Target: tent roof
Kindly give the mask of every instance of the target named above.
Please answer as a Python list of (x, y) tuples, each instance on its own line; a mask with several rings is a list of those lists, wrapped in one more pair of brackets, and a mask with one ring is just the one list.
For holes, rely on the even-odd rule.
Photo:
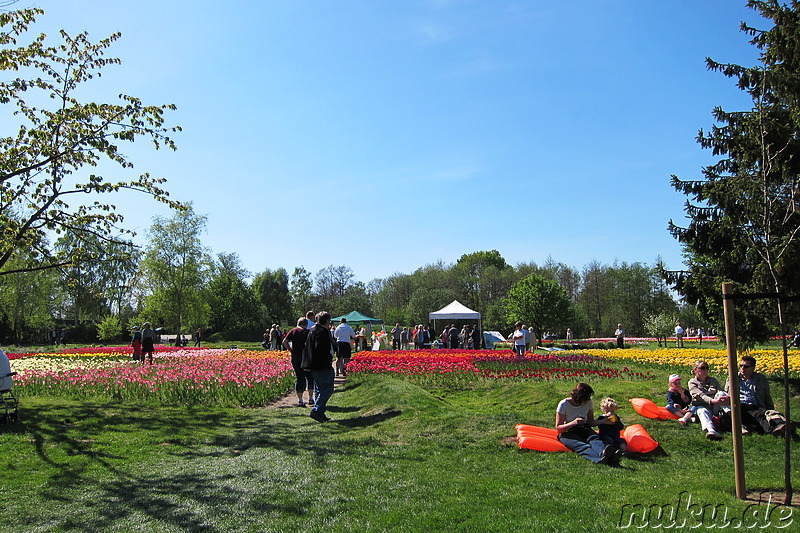
[(351, 313), (332, 318), (332, 322), (338, 322), (344, 317), (348, 323), (367, 323), (372, 324), (383, 323), (383, 320), (379, 319), (371, 318), (356, 311), (349, 312)]
[(435, 312), (429, 313), (429, 320), (434, 319), (480, 319), (481, 314), (468, 308), (456, 300), (455, 300), (443, 308)]

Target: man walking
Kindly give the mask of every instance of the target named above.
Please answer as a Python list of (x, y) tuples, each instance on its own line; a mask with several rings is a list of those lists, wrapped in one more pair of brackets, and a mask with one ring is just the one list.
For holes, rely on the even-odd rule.
[(315, 316), (316, 324), (309, 332), (304, 350), (302, 365), (303, 370), (310, 371), (314, 379), (315, 395), (315, 403), (309, 416), (320, 423), (331, 420), (325, 415), (327, 403), (334, 391), (334, 370), (332, 366), (332, 338), (329, 328), (331, 316), (328, 312), (322, 311)]

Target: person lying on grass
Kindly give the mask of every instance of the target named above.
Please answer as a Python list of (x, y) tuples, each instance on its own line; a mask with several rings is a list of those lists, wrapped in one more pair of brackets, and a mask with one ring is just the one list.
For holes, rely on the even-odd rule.
[(594, 392), (591, 386), (585, 383), (578, 383), (569, 396), (559, 403), (556, 411), (555, 424), (559, 441), (571, 450), (594, 463), (614, 465), (618, 464), (621, 453), (613, 444), (605, 444), (598, 434), (590, 427), (602, 424), (613, 424), (612, 420), (606, 419), (598, 420), (594, 418), (593, 405), (591, 398)]

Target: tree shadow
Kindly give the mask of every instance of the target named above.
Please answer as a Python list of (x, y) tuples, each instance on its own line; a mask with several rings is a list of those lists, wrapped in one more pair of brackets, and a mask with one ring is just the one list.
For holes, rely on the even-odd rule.
[(400, 410), (389, 410), (379, 413), (357, 417), (344, 419), (335, 421), (338, 425), (350, 428), (371, 426), (402, 414)]
[[(255, 498), (247, 484), (236, 484), (237, 475), (252, 480), (271, 476), (271, 466), (244, 473), (239, 469), (245, 453), (255, 449), (274, 449), (287, 459), (309, 455), (322, 468), (337, 456), (352, 453), (352, 448), (343, 445), (336, 435), (347, 435), (355, 428), (367, 427), (398, 416), (402, 411), (391, 410), (321, 424), (309, 418), (306, 410), (291, 411), (265, 410), (261, 413), (252, 411), (178, 408), (174, 409), (87, 402), (68, 406), (45, 405), (26, 408), (24, 420), (11, 426), (12, 432), (31, 436), (31, 445), (42, 461), (53, 469), (39, 490), (40, 497), (54, 505), (35, 517), (60, 529), (112, 530), (130, 520), (151, 520), (169, 528), (214, 532), (223, 530), (207, 513), (227, 508), (240, 510), (245, 519), (256, 519), (266, 513), (304, 516), (314, 495), (300, 494), (290, 501), (270, 496)], [(122, 442), (128, 438), (141, 439), (146, 447), (163, 446), (158, 453), (165, 458), (164, 469), (155, 469), (150, 461), (119, 456), (108, 442)], [(398, 460), (375, 446), (373, 456), (378, 460)], [(279, 491), (280, 484), (268, 482), (265, 486), (270, 494)], [(353, 412), (358, 408), (336, 407), (339, 412)], [(354, 443), (370, 437), (353, 434)], [(208, 427), (223, 427), (219, 433), (208, 432)], [(135, 471), (136, 464), (142, 464), (144, 472)], [(408, 457), (408, 461), (420, 461), (421, 457)], [(123, 444), (119, 444), (121, 450), (130, 450)]]

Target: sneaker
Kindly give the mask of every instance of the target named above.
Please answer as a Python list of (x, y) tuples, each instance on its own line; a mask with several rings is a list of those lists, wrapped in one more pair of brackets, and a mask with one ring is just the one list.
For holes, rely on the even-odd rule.
[(749, 435), (750, 433), (750, 431), (746, 428), (743, 425), (741, 431), (742, 435)]
[(785, 424), (781, 423), (781, 424), (777, 425), (771, 432), (772, 435), (778, 437), (782, 437), (784, 434), (785, 428)]
[(331, 420), (331, 419), (323, 414), (321, 414), (316, 411), (311, 411), (309, 417), (319, 422), (326, 422)]
[(718, 441), (723, 439), (722, 435), (715, 431), (708, 431), (706, 437), (707, 439), (711, 440)]
[(298, 407), (305, 407), (306, 404), (301, 400), (296, 403), (297, 408)]

